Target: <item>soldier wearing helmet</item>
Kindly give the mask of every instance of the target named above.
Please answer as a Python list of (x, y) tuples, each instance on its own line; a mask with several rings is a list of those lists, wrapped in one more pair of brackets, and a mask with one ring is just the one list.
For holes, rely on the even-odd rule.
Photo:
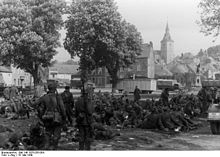
[(93, 90), (91, 90), (91, 87), (90, 87), (85, 83), (83, 88), (81, 97), (79, 98), (78, 99), (75, 104), (75, 111), (76, 121), (77, 125), (76, 125), (79, 130), (79, 150), (90, 150), (90, 146), (93, 138), (93, 131), (91, 126), (92, 124), (92, 115), (93, 111), (92, 98)]
[(49, 84), (48, 85), (48, 89), (49, 91), (44, 96), (40, 97), (40, 99), (35, 102), (36, 107), (38, 111), (38, 115), (39, 119), (43, 122), (46, 132), (46, 139), (44, 149), (47, 150), (53, 150), (57, 149), (58, 143), (61, 136), (61, 132), (63, 125), (66, 121), (66, 115), (64, 105), (61, 96), (59, 95), (58, 94), (56, 90), (56, 83), (51, 83)]

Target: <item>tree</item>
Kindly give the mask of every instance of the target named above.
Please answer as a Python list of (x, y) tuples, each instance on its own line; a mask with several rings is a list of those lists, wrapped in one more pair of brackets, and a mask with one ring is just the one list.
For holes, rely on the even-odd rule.
[(199, 20), (198, 22), (201, 28), (201, 32), (202, 32), (206, 35), (213, 35), (214, 39), (215, 37), (216, 39), (220, 32), (220, 4), (219, 0), (201, 0), (199, 4), (199, 7), (201, 10), (200, 22)]
[(65, 8), (65, 3), (61, 0), (8, 0), (4, 0), (0, 6), (0, 45), (1, 59), (4, 64), (13, 64), (17, 67), (23, 69), (28, 72), (33, 76), (35, 85), (40, 83), (40, 78), (38, 74), (38, 70), (39, 66), (45, 67), (49, 66), (51, 61), (56, 53), (56, 48), (60, 46), (59, 39), (60, 35), (58, 31), (60, 30), (63, 25), (62, 16), (64, 6)]
[(121, 67), (126, 67), (131, 64), (135, 62), (135, 58), (141, 51), (142, 38), (140, 34), (137, 30), (134, 25), (130, 24), (123, 19), (117, 9), (116, 5), (113, 0), (84, 0), (82, 1), (73, 1), (70, 11), (70, 15), (66, 23), (67, 34), (65, 39), (64, 46), (71, 55), (72, 57), (76, 56), (80, 57), (80, 69), (82, 73), (82, 79), (86, 79), (88, 71), (90, 71), (97, 67), (106, 67), (112, 79), (112, 86), (114, 90), (118, 79), (118, 73)]

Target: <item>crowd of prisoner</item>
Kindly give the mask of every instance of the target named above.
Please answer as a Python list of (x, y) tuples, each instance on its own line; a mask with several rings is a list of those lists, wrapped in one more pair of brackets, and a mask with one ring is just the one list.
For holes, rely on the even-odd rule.
[[(37, 139), (29, 145), (36, 145), (38, 149), (53, 150), (58, 149), (58, 144), (62, 131), (67, 131), (68, 128), (73, 127), (78, 129), (77, 141), (79, 142), (79, 150), (90, 150), (92, 141), (95, 139), (109, 139), (120, 134), (111, 131), (109, 128), (115, 128), (120, 129), (131, 128), (154, 129), (161, 130), (167, 132), (172, 131), (176, 132), (181, 131), (188, 131), (197, 128), (197, 124), (191, 120), (194, 117), (206, 113), (208, 109), (209, 104), (213, 102), (218, 103), (219, 101), (216, 95), (216, 90), (211, 90), (203, 87), (196, 96), (192, 94), (188, 95), (178, 94), (171, 98), (170, 98), (168, 89), (165, 89), (162, 93), (159, 100), (155, 100), (153, 99), (144, 101), (140, 101), (141, 97), (141, 91), (136, 87), (134, 91), (134, 99), (132, 100), (125, 94), (119, 97), (114, 96), (107, 93), (100, 93), (94, 94), (93, 88), (87, 88), (83, 90), (81, 96), (75, 101), (69, 87), (67, 86), (62, 94), (57, 94), (56, 85), (52, 83), (48, 85), (48, 93), (31, 103), (31, 106), (37, 111), (37, 115), (41, 123), (45, 130), (43, 144), (39, 145), (40, 144), (35, 142), (40, 139), (33, 136), (38, 136), (34, 130), (36, 127), (32, 128), (31, 133), (32, 139)], [(5, 99), (14, 99), (14, 96)], [(16, 89), (14, 93), (18, 93)]]

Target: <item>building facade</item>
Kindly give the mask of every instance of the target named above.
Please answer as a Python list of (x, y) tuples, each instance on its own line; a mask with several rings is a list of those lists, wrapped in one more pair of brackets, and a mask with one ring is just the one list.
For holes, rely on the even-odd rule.
[(143, 44), (142, 47), (142, 51), (140, 56), (138, 56), (135, 63), (131, 65), (127, 68), (121, 68), (119, 73), (119, 77), (120, 79), (129, 78), (153, 78), (151, 79), (155, 78), (155, 61), (153, 47), (153, 43), (151, 42), (148, 44)]
[(162, 40), (161, 41), (161, 48), (160, 50), (156, 50), (154, 51), (155, 55), (155, 61), (161, 64), (168, 64), (173, 61), (174, 57), (175, 57), (174, 48), (174, 42), (171, 37), (169, 28), (168, 23), (167, 23), (164, 36)]
[(70, 84), (72, 77), (73, 76), (77, 74), (78, 72), (79, 65), (75, 65), (61, 64), (56, 64), (51, 67), (49, 67), (49, 79), (61, 81), (59, 82), (63, 83), (67, 85)]
[(13, 85), (18, 86), (16, 87), (20, 87), (33, 86), (33, 79), (31, 75), (23, 70), (19, 68), (17, 68), (13, 66), (11, 66), (12, 74)]
[(12, 86), (13, 84), (13, 82), (12, 79), (13, 81), (12, 76), (12, 71), (10, 67), (2, 66), (0, 66), (0, 82), (1, 86)]
[(96, 87), (101, 88), (110, 88), (111, 86), (111, 78), (106, 68), (104, 67), (100, 68), (97, 68), (90, 73), (89, 76), (89, 80), (93, 82), (94, 84), (95, 82)]

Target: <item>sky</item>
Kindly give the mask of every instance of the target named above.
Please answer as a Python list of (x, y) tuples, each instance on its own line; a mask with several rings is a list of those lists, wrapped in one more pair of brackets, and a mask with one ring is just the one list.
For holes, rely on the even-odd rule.
[[(144, 43), (148, 43), (152, 40), (155, 50), (160, 50), (160, 42), (164, 35), (166, 25), (168, 21), (171, 36), (174, 41), (174, 50), (175, 56), (179, 55), (183, 53), (191, 52), (193, 54), (197, 54), (200, 49), (206, 49), (212, 46), (220, 44), (220, 38), (213, 42), (214, 37), (210, 36), (206, 36), (200, 32), (200, 28), (196, 21), (198, 21), (200, 17), (198, 5), (200, 0), (115, 0), (118, 6), (118, 10), (126, 21), (136, 26), (136, 27), (141, 34), (143, 39)], [(55, 56), (55, 60), (64, 61), (70, 59), (70, 55), (62, 48), (59, 49), (59, 54)], [(61, 43), (65, 36), (65, 30), (62, 30), (62, 36)]]

